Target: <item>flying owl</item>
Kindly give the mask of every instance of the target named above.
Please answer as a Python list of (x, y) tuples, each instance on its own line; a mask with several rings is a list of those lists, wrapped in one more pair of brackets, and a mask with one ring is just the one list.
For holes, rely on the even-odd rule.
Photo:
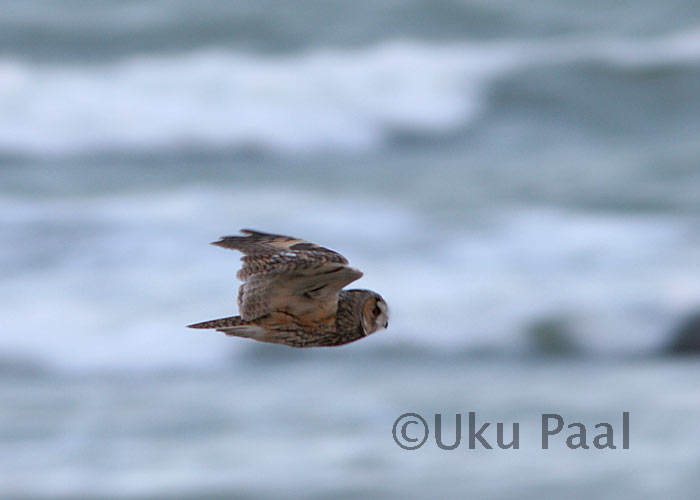
[(388, 305), (378, 293), (362, 289), (343, 290), (343, 287), (363, 276), (362, 272), (349, 266), (346, 258), (334, 251), (297, 238), (248, 230), (240, 230), (245, 236), (226, 236), (212, 244), (244, 253), (242, 267), (236, 275), (243, 282), (238, 291), (238, 303), (240, 315), (189, 325), (190, 328), (215, 329), (229, 335), (297, 347), (335, 346), (353, 342), (388, 326)]

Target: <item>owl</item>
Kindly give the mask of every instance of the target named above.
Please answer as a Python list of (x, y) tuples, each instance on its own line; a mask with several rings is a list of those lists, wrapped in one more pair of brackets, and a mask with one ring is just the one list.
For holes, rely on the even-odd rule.
[(358, 340), (388, 326), (388, 305), (378, 293), (362, 289), (343, 290), (343, 287), (363, 276), (362, 272), (349, 266), (346, 258), (336, 252), (316, 244), (296, 238), (250, 230), (240, 230), (245, 236), (227, 236), (212, 244), (228, 249), (238, 250), (244, 254), (237, 276), (243, 283), (238, 290), (238, 303), (240, 315), (189, 325), (190, 328), (215, 329), (228, 335), (296, 347), (337, 346)]

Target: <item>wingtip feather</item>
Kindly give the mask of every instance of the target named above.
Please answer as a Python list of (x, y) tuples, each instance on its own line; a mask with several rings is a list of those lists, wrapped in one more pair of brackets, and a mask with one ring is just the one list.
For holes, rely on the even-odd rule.
[(231, 235), (221, 236), (218, 241), (211, 242), (211, 244), (217, 246), (225, 248), (231, 248), (230, 244), (234, 241), (240, 241), (249, 239), (246, 237), (249, 236), (268, 236), (271, 234), (249, 229), (241, 229), (240, 232), (241, 233), (247, 236), (242, 236), (237, 235), (235, 236)]

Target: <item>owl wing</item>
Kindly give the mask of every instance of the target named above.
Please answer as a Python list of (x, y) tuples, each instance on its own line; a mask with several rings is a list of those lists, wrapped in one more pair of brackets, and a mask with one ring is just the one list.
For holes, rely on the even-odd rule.
[(363, 276), (360, 271), (348, 266), (348, 260), (338, 253), (316, 244), (296, 238), (247, 230), (241, 230), (247, 236), (227, 236), (212, 244), (225, 248), (239, 250), (245, 255), (241, 258), (243, 265), (236, 276), (245, 283), (240, 287), (238, 300), (241, 318), (251, 321), (274, 312), (290, 314), (300, 320), (315, 323), (332, 320), (337, 310), (338, 294), (343, 287)]

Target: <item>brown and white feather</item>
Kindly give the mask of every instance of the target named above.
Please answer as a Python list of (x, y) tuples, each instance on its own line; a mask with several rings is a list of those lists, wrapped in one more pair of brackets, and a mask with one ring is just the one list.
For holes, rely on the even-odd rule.
[(196, 328), (215, 328), (230, 335), (247, 337), (266, 342), (280, 343), (300, 347), (315, 345), (337, 345), (357, 339), (358, 327), (371, 334), (376, 329), (360, 317), (364, 314), (358, 300), (372, 298), (383, 301), (378, 294), (366, 290), (340, 291), (348, 284), (362, 277), (362, 272), (349, 266), (347, 259), (337, 252), (302, 239), (250, 230), (241, 230), (247, 236), (227, 236), (212, 244), (244, 253), (243, 265), (236, 275), (243, 282), (238, 293), (239, 316), (189, 326)]

